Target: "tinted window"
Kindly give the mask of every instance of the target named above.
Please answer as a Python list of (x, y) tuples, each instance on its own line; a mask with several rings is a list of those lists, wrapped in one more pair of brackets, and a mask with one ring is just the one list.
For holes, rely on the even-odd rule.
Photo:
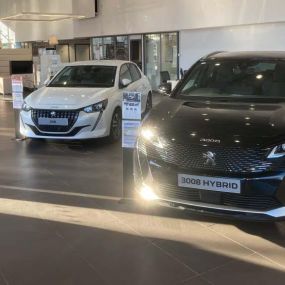
[(114, 86), (116, 70), (116, 67), (112, 66), (98, 66), (86, 65), (84, 66), (69, 66), (64, 68), (52, 81), (48, 86), (51, 87), (102, 87), (102, 88), (106, 87), (110, 87)]
[(281, 61), (251, 60), (210, 60), (208, 61), (200, 62), (184, 80), (184, 81), (177, 93), (179, 97), (198, 96), (242, 96), (285, 97), (285, 62)]
[(127, 79), (131, 81), (131, 82), (133, 81), (131, 76), (130, 71), (127, 65), (128, 64), (123, 64), (125, 65), (122, 65), (120, 72), (120, 83), (123, 79)]
[(136, 81), (140, 79), (141, 78), (141, 74), (137, 67), (133, 64), (129, 64), (129, 66), (131, 74), (133, 81)]

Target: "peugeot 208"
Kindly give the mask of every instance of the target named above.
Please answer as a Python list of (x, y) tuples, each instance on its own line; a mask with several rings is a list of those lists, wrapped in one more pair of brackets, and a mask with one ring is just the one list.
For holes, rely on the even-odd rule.
[(154, 108), (142, 126), (134, 155), (134, 173), (137, 193), (144, 199), (155, 201), (163, 205), (213, 214), (258, 220), (285, 218), (285, 52), (221, 52), (202, 58), (191, 68), (169, 97)]
[(147, 78), (133, 62), (107, 60), (105, 61), (91, 61), (79, 62), (68, 64), (45, 86), (34, 92), (25, 99), (20, 116), (20, 129), (23, 136), (31, 138), (68, 139), (75, 140), (96, 138), (109, 136), (112, 141), (120, 140), (121, 135), (121, 111), (123, 92), (140, 92), (142, 102), (141, 113), (147, 113), (151, 107), (152, 103), (152, 93), (150, 85)]

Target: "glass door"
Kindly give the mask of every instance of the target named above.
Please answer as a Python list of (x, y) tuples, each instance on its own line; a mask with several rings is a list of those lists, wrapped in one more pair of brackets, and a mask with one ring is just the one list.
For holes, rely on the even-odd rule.
[(161, 72), (166, 71), (169, 73), (171, 81), (172, 80), (177, 80), (178, 67), (177, 62), (178, 52), (177, 37), (177, 33), (163, 33), (165, 34), (161, 34)]
[(170, 80), (177, 80), (178, 76), (178, 32), (173, 32), (171, 33), (148, 34), (144, 36), (144, 46), (145, 62), (145, 66), (144, 70), (151, 84), (153, 90), (157, 90), (159, 86), (162, 82), (166, 78)]
[(145, 35), (144, 39), (145, 41), (145, 73), (147, 76), (151, 84), (153, 90), (157, 90), (160, 83), (160, 34), (148, 34), (150, 35)]

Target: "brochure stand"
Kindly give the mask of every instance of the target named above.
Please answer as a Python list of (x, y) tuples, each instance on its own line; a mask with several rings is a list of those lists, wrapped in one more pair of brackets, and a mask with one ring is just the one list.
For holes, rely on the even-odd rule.
[(13, 75), (11, 78), (12, 84), (12, 90), (13, 104), (15, 123), (15, 139), (17, 140), (21, 140), (25, 139), (24, 136), (21, 135), (20, 130), (20, 113), (22, 106), (24, 102), (23, 95), (23, 80), (22, 76)]
[(133, 152), (136, 145), (136, 141), (139, 127), (141, 123), (141, 93), (137, 92), (124, 92), (123, 95), (122, 118), (122, 136), (123, 158), (123, 199), (132, 199), (134, 195), (134, 189), (133, 166)]

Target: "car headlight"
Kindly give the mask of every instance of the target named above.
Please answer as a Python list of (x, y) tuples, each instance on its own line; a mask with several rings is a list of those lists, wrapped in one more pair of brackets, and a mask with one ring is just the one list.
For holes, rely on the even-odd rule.
[(108, 99), (106, 99), (102, 101), (95, 104), (90, 105), (84, 108), (83, 109), (84, 112), (89, 113), (100, 112), (105, 110), (107, 106), (108, 102)]
[(275, 146), (271, 151), (267, 157), (268, 158), (279, 158), (285, 156), (285, 144), (280, 144), (282, 145)]
[(30, 112), (28, 111), (32, 110), (32, 107), (30, 106), (24, 101), (23, 105), (22, 106), (22, 110), (26, 112)]
[(145, 127), (147, 128), (142, 128), (140, 132), (140, 137), (141, 137), (149, 142), (155, 146), (159, 148), (163, 148), (163, 144), (160, 139), (155, 130), (156, 129), (149, 128)]

